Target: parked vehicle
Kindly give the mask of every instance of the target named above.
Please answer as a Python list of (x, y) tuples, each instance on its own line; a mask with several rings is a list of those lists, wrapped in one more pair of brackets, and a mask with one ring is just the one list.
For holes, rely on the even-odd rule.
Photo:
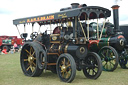
[(8, 52), (11, 48), (13, 48), (14, 43), (15, 43), (20, 47), (22, 44), (23, 46), (23, 39), (19, 38), (16, 37), (18, 36), (0, 36), (0, 49), (3, 50), (3, 49), (7, 49)]

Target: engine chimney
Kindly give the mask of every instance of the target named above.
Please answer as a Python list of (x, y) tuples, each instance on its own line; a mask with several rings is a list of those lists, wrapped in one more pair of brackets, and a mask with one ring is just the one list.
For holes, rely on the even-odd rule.
[(73, 8), (78, 8), (79, 7), (79, 3), (72, 3), (71, 5), (73, 10)]
[(113, 13), (114, 25), (114, 32), (118, 33), (119, 31), (120, 33), (119, 21), (119, 17), (118, 10), (120, 6), (116, 5), (113, 5), (111, 8), (113, 9)]

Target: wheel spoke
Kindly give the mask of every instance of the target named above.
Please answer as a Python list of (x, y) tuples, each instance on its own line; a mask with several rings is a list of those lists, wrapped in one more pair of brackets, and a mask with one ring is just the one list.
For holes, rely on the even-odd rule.
[(107, 48), (106, 57), (110, 56), (108, 54), (109, 50)]
[(105, 55), (106, 57), (106, 52), (107, 54), (106, 50), (103, 50), (104, 57)]
[(69, 60), (68, 59), (68, 64), (70, 64)]
[(30, 66), (30, 68), (32, 72), (33, 73), (35, 69), (35, 67), (34, 66)]
[(35, 57), (33, 56), (35, 52), (35, 50), (31, 55), (31, 51), (30, 53), (27, 49), (25, 50), (30, 56)]
[(105, 59), (105, 56), (102, 52), (101, 54)]
[(64, 72), (62, 72), (62, 76), (64, 79)]
[(70, 77), (70, 72), (69, 74), (66, 70), (66, 79)]
[(24, 61), (28, 61), (28, 59), (24, 59)]
[(69, 68), (69, 72), (70, 71), (73, 69)]
[(88, 73), (90, 73), (90, 69), (88, 69)]
[(110, 55), (112, 56), (110, 57), (114, 56), (113, 52), (112, 51)]
[(32, 51), (32, 47), (30, 47), (30, 54)]
[(35, 52), (35, 50), (31, 56), (34, 58), (34, 56), (33, 56)]
[(115, 58), (110, 58), (110, 60), (115, 60)]
[(98, 68), (98, 66), (99, 65), (95, 64), (95, 68)]
[(33, 68), (32, 72), (34, 72), (35, 71), (35, 67), (31, 67)]
[(93, 68), (94, 75), (97, 73)]
[(64, 59), (64, 62), (63, 62), (65, 66), (65, 57)]
[(71, 64), (69, 64), (65, 67), (67, 68), (71, 66)]
[(36, 66), (36, 65), (33, 61), (33, 65)]
[(31, 57), (31, 53), (26, 49), (25, 50)]
[(60, 61), (62, 62), (60, 63), (64, 65), (64, 61)]
[(30, 67), (30, 64), (29, 66), (26, 70), (28, 71)]
[(110, 62), (109, 63), (109, 69), (112, 69)]
[(106, 69), (108, 69), (108, 63), (106, 63)]
[(92, 75), (94, 75), (93, 68), (92, 70)]
[(114, 65), (110, 60), (110, 64), (114, 66)]
[(103, 65), (104, 68), (107, 63), (106, 61), (105, 65)]

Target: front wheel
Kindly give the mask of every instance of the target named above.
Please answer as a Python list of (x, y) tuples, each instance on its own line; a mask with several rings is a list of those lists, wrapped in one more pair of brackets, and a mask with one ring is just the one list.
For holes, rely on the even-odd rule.
[(128, 69), (128, 48), (124, 49), (124, 50), (120, 55), (119, 63), (121, 67), (121, 68), (126, 69)]
[(99, 53), (98, 53), (101, 58), (103, 67), (104, 72), (105, 71), (113, 71), (117, 68), (118, 64), (118, 59), (119, 61), (118, 57), (118, 53), (117, 52), (113, 47), (109, 46), (104, 46), (104, 47), (100, 49)]
[(63, 53), (65, 54), (61, 54), (58, 59), (57, 62), (57, 66), (56, 67), (57, 73), (61, 81), (69, 83), (73, 81), (75, 77), (76, 73), (76, 66), (74, 58), (69, 54), (67, 53)]
[(84, 62), (86, 67), (83, 69), (83, 72), (86, 77), (92, 79), (96, 79), (101, 75), (102, 71), (102, 67), (101, 60), (98, 54), (93, 52), (92, 52), (88, 53), (88, 54), (85, 58)]

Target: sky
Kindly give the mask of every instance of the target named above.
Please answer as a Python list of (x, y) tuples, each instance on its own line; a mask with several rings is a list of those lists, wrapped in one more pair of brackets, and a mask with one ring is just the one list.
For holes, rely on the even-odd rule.
[[(107, 8), (111, 10), (112, 12), (111, 8), (115, 3), (116, 0), (0, 0), (0, 32), (0, 36), (3, 35), (15, 36), (19, 36), (17, 29), (15, 25), (13, 25), (13, 20), (15, 19), (27, 17), (42, 15), (57, 12), (59, 12), (60, 9), (63, 8), (72, 6), (70, 4), (72, 3), (87, 4), (87, 6), (99, 6)], [(128, 4), (127, 6), (128, 0), (117, 0), (118, 2), (117, 4), (120, 6), (119, 11), (119, 23), (122, 24), (128, 24), (128, 10), (127, 12)], [(31, 33), (32, 31), (32, 27), (31, 25), (27, 25), (26, 28), (26, 32)], [(18, 27), (20, 31), (20, 33), (23, 33), (24, 31), (24, 27), (21, 23), (21, 25), (18, 25)], [(36, 24), (34, 26), (34, 31), (38, 31), (40, 25)], [(110, 22), (113, 23), (113, 13), (109, 19)], [(41, 31), (44, 31), (46, 27), (41, 27)]]

